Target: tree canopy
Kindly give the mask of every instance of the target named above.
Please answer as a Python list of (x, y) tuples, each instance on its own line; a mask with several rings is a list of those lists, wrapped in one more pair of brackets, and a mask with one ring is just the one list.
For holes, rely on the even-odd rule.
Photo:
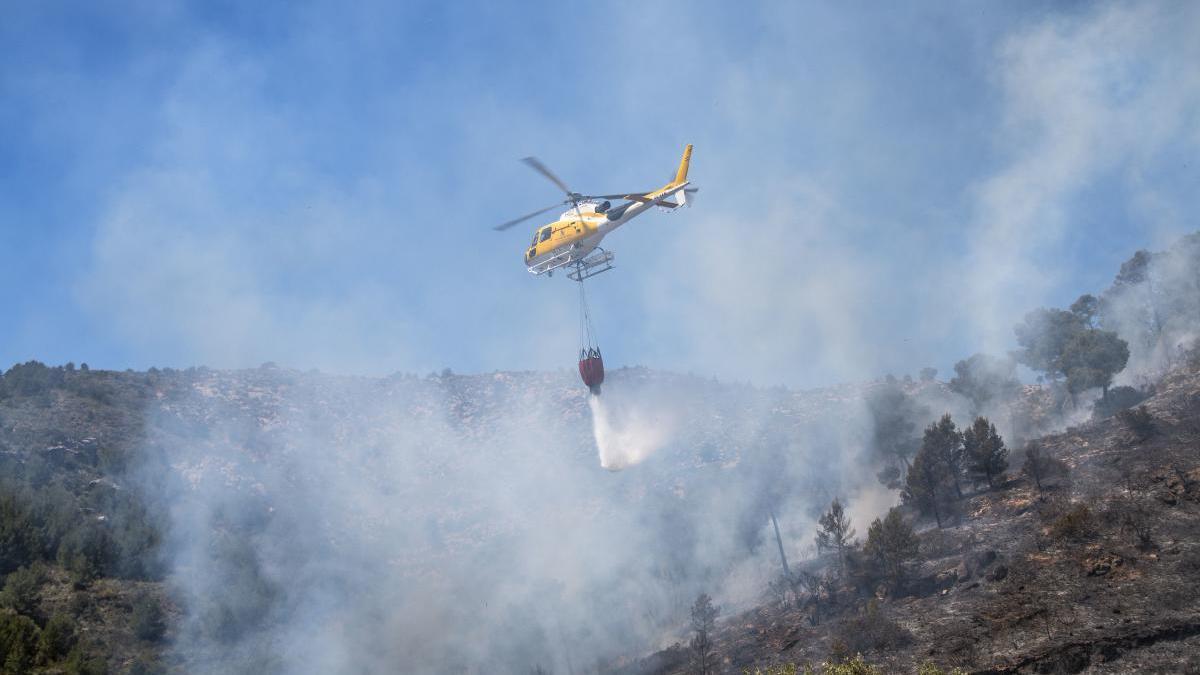
[(1008, 468), (1008, 451), (994, 424), (984, 417), (978, 417), (971, 426), (963, 431), (963, 443), (968, 472), (976, 482), (986, 481), (990, 489), (994, 486), (994, 480)]
[(866, 402), (872, 423), (870, 445), (873, 455), (886, 466), (879, 476), (881, 482), (893, 488), (901, 485), (912, 456), (916, 451), (920, 441), (916, 433), (917, 421), (926, 414), (926, 410), (896, 382), (889, 382), (866, 397)]
[(819, 550), (835, 550), (839, 553), (839, 564), (844, 568), (844, 555), (846, 547), (851, 545), (856, 532), (838, 499), (834, 498), (831, 503), (829, 510), (819, 518), (819, 528), (816, 535), (816, 543)]
[(1094, 388), (1102, 388), (1105, 398), (1114, 376), (1123, 369), (1128, 361), (1130, 354), (1127, 343), (1119, 338), (1115, 332), (1093, 329), (1087, 329), (1075, 333), (1066, 343), (1061, 359), (1069, 390), (1073, 395)]
[(881, 565), (888, 576), (894, 581), (899, 581), (903, 575), (903, 564), (918, 554), (918, 540), (911, 525), (904, 520), (897, 508), (891, 508), (883, 520), (876, 518), (869, 527), (864, 551)]
[(966, 359), (958, 362), (954, 365), (955, 377), (948, 383), (952, 390), (970, 399), (976, 413), (983, 411), (992, 401), (1009, 399), (1020, 390), (1021, 385), (1016, 376), (1016, 362), (1011, 358), (1001, 358), (982, 353), (978, 353)]
[(1129, 359), (1128, 344), (1114, 332), (1096, 327), (1103, 304), (1092, 295), (1084, 295), (1073, 303), (1070, 310), (1040, 308), (1027, 314), (1022, 322), (1014, 328), (1020, 349), (1014, 352), (1015, 359), (1022, 364), (1044, 373), (1053, 381), (1064, 377), (1073, 401), (1075, 395), (1088, 389), (1101, 388), (1106, 395), (1114, 376), (1123, 370)]

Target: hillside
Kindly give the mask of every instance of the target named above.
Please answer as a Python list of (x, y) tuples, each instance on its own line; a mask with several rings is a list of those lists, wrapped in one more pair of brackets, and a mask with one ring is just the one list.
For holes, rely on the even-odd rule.
[[(716, 643), (726, 673), (859, 651), (891, 672), (907, 672), (923, 661), (1001, 672), (1112, 662), (1113, 673), (1165, 665), (1194, 647), (1196, 622), (1186, 575), (1196, 572), (1196, 438), (1200, 409), (1200, 374), (1179, 370), (1147, 402), (1157, 430), (1142, 442), (1111, 418), (1043, 438), (1047, 452), (1071, 464), (1070, 482), (1051, 481), (1041, 495), (1021, 476), (969, 497), (960, 522), (940, 531), (922, 524), (920, 561), (894, 588), (861, 579), (822, 595), (821, 623), (811, 626), (812, 602), (767, 593), (780, 568), (768, 516), (777, 514), (793, 567), (820, 571), (829, 559), (804, 559), (820, 511), (834, 495), (846, 498), (860, 532), (898, 498), (876, 482), (867, 401), (889, 392), (911, 401), (917, 429), (947, 410), (964, 419), (968, 404), (941, 381), (890, 380), (802, 392), (760, 388), (641, 369), (616, 370), (605, 385), (604, 412), (624, 443), (647, 445), (639, 464), (615, 472), (603, 469), (588, 398), (571, 373), (345, 377), (281, 369), (109, 372), (26, 364), (5, 374), (0, 406), (5, 592), (1, 610), (17, 672), (268, 672), (355, 669), (430, 672), (545, 669), (560, 672), (689, 672), (682, 645), (638, 659), (685, 637), (688, 608), (698, 593), (709, 592), (725, 607)], [(1009, 404), (1027, 436), (1053, 423), (1053, 397), (1030, 385)], [(1151, 525), (1151, 545), (1139, 549), (1122, 524), (1129, 498)], [(1054, 534), (1076, 503), (1090, 510), (1070, 538)]]
[[(489, 661), (558, 665), (572, 659), (601, 668), (624, 653), (652, 648), (678, 625), (699, 588), (731, 586), (731, 597), (752, 598), (770, 572), (771, 558), (762, 554), (762, 488), (790, 474), (797, 508), (857, 479), (849, 454), (842, 461), (845, 429), (862, 427), (862, 396), (884, 382), (804, 392), (759, 388), (638, 369), (615, 370), (606, 386), (604, 411), (622, 443), (646, 443), (644, 462), (617, 475), (602, 469), (586, 393), (568, 372), (354, 378), (278, 369), (115, 372), (25, 364), (11, 369), (0, 383), (0, 444), (6, 505), (4, 573), (24, 589), (5, 617), (30, 617), (37, 628), (21, 625), (21, 663), (46, 671), (186, 669), (190, 672), (296, 667), (278, 660), (277, 643), (303, 641), (296, 659), (339, 659), (334, 645), (400, 642), (373, 663), (394, 663), (401, 653), (414, 670), (474, 672)], [(40, 648), (35, 638), (57, 614), (69, 617), (70, 638), (58, 649)], [(945, 385), (930, 381), (905, 385), (911, 392), (946, 398)], [(439, 614), (439, 625), (401, 625), (431, 610)], [(316, 639), (297, 615), (324, 625)], [(348, 623), (357, 627), (351, 637), (338, 633)], [(386, 610), (393, 623), (372, 619)]]
[[(923, 662), (974, 673), (1200, 673), (1200, 495), (1200, 365), (1194, 357), (1191, 366), (1171, 372), (1145, 406), (1151, 417), (1144, 428), (1114, 417), (1091, 422), (1040, 439), (1046, 453), (1068, 464), (1068, 476), (1047, 481), (1042, 491), (1027, 474), (1018, 473), (995, 489), (968, 497), (961, 522), (940, 529), (926, 522), (920, 533), (921, 562), (912, 564), (903, 586), (838, 587), (822, 591), (823, 618), (814, 626), (812, 598), (771, 602), (720, 621), (714, 638), (722, 672), (735, 673), (791, 664), (817, 663), (858, 651), (887, 673), (915, 672)], [(688, 673), (686, 644), (650, 657), (631, 672)], [(807, 561), (806, 566), (817, 571), (833, 563), (827, 559)]]

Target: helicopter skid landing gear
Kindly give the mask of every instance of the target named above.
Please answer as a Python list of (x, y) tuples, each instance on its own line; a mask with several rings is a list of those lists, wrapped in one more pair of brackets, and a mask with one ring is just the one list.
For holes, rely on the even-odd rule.
[(592, 277), (614, 268), (612, 262), (616, 256), (612, 253), (598, 248), (596, 252), (574, 263), (574, 270), (568, 273), (568, 278), (574, 281), (581, 282), (585, 279)]
[(535, 265), (528, 268), (528, 271), (535, 276), (555, 270), (559, 268), (577, 261), (576, 252), (573, 248), (563, 248), (553, 256)]

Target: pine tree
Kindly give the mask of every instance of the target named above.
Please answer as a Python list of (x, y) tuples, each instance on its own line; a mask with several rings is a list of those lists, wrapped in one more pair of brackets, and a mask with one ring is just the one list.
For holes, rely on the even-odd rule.
[(850, 546), (856, 533), (837, 498), (834, 498), (828, 511), (819, 518), (819, 528), (816, 535), (816, 543), (819, 550), (836, 550), (838, 554), (839, 567), (844, 573), (845, 561), (845, 549)]
[(912, 526), (905, 521), (897, 508), (891, 508), (884, 519), (876, 518), (870, 525), (864, 551), (878, 562), (893, 582), (899, 582), (903, 575), (903, 564), (917, 556), (918, 548), (918, 540)]
[[(1021, 349), (1014, 353), (1017, 361), (1033, 369), (1043, 371), (1053, 382), (1064, 376), (1073, 406), (1077, 394), (1090, 388), (1102, 388), (1106, 397), (1114, 375), (1124, 369), (1130, 355), (1128, 344), (1114, 332), (1100, 329), (1097, 324), (1106, 303), (1086, 294), (1072, 304), (1069, 311), (1056, 309), (1039, 309), (1027, 314), (1023, 323), (1014, 327)], [(1118, 276), (1118, 285), (1126, 271), (1123, 265), (1122, 276)]]
[(928, 450), (922, 448), (915, 457), (905, 479), (905, 487), (901, 494), (903, 502), (915, 506), (921, 513), (934, 515), (939, 529), (943, 526), (940, 504), (943, 499), (943, 493), (946, 484), (944, 468)]
[(691, 642), (696, 673), (700, 675), (709, 675), (716, 671), (716, 661), (713, 649), (711, 634), (715, 625), (715, 620), (720, 608), (713, 606), (710, 596), (702, 592), (697, 598), (691, 609), (691, 622), (694, 635)]
[(922, 450), (928, 449), (936, 460), (944, 466), (946, 475), (952, 482), (958, 499), (962, 498), (960, 479), (963, 472), (964, 457), (962, 437), (948, 412), (937, 422), (932, 424), (925, 430), (922, 442)]
[(1063, 368), (1067, 378), (1068, 391), (1072, 396), (1092, 388), (1101, 388), (1106, 400), (1114, 375), (1125, 368), (1130, 355), (1128, 344), (1114, 332), (1095, 329), (1085, 329), (1074, 335), (1064, 346), (1064, 351), (1062, 356)]
[(925, 431), (922, 443), (907, 474), (901, 495), (904, 502), (916, 506), (923, 514), (933, 514), (940, 529), (944, 522), (943, 514), (949, 492), (953, 488), (956, 494), (961, 495), (961, 490), (957, 484), (963, 458), (961, 438), (949, 415), (944, 415), (940, 421), (930, 425)]
[(1003, 440), (997, 432), (995, 426), (983, 417), (977, 417), (972, 426), (963, 431), (963, 445), (968, 472), (977, 483), (986, 479), (989, 489), (994, 488), (994, 479), (1002, 474), (1008, 467), (1007, 457), (1008, 453)]

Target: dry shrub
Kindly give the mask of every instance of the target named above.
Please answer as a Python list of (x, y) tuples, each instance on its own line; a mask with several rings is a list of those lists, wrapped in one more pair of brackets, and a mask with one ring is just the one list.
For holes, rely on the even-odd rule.
[(1186, 553), (1182, 556), (1178, 563), (1177, 569), (1179, 574), (1185, 578), (1195, 578), (1200, 577), (1200, 551), (1193, 550)]
[(1124, 495), (1110, 501), (1103, 520), (1118, 524), (1122, 533), (1130, 538), (1137, 548), (1144, 551), (1154, 548), (1153, 535), (1153, 514), (1143, 501), (1139, 499), (1133, 489), (1127, 488)]
[(1096, 534), (1096, 525), (1095, 518), (1090, 508), (1083, 504), (1077, 504), (1058, 517), (1050, 526), (1050, 533), (1053, 538), (1058, 540), (1081, 541), (1088, 539)]
[(875, 600), (871, 600), (859, 615), (843, 620), (834, 629), (834, 643), (842, 654), (861, 653), (873, 650), (892, 650), (911, 644), (913, 640), (912, 634), (897, 623), (886, 616)]
[(1143, 441), (1153, 435), (1156, 429), (1154, 416), (1144, 404), (1135, 408), (1122, 410), (1117, 413), (1117, 417), (1128, 430), (1132, 433), (1136, 440)]
[(944, 529), (933, 529), (920, 535), (919, 550), (919, 558), (925, 560), (933, 560), (961, 553), (964, 548), (964, 540), (953, 533)]
[(1070, 507), (1070, 499), (1065, 495), (1060, 493), (1058, 494), (1045, 494), (1038, 497), (1034, 502), (1032, 506), (1041, 523), (1048, 526), (1058, 520)]
[(956, 667), (948, 671), (943, 670), (931, 662), (927, 661), (918, 666), (917, 675), (966, 675), (966, 672), (960, 668)]

